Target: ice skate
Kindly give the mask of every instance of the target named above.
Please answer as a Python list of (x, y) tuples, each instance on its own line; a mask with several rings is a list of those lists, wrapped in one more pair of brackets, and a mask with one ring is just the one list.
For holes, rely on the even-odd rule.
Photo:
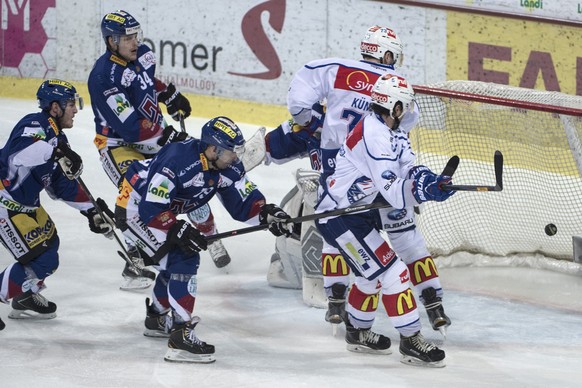
[(129, 259), (136, 264), (134, 265), (126, 264), (122, 273), (123, 281), (120, 287), (121, 290), (135, 290), (147, 288), (152, 285), (156, 277), (155, 273), (143, 267), (143, 260), (140, 256), (139, 252), (136, 247), (131, 247), (128, 249)]
[(4, 329), (5, 328), (5, 324), (1, 318), (0, 319), (0, 331)]
[(206, 343), (197, 338), (194, 331), (195, 327), (200, 321), (200, 317), (193, 317), (192, 321), (184, 324), (175, 325), (168, 341), (168, 350), (163, 360), (173, 362), (196, 363), (211, 363), (215, 361), (215, 350), (214, 346)]
[(51, 319), (56, 317), (56, 304), (47, 300), (47, 299), (40, 294), (34, 293), (30, 290), (13, 298), (11, 306), (14, 309), (9, 313), (8, 317), (14, 319)]
[(220, 240), (216, 240), (208, 245), (208, 250), (211, 257), (214, 263), (217, 268), (223, 268), (227, 266), (231, 261), (231, 259), (226, 249), (223, 244)]
[(172, 325), (172, 318), (171, 314), (165, 313), (159, 313), (154, 310), (153, 305), (154, 304), (150, 305), (150, 299), (146, 297), (146, 317), (144, 322), (145, 328), (143, 334), (148, 337), (165, 338), (169, 338)]
[(347, 287), (343, 284), (339, 283), (332, 284), (332, 295), (328, 299), (328, 310), (326, 311), (325, 320), (331, 324), (332, 326), (333, 335), (336, 336), (340, 324), (347, 321), (347, 315), (345, 309), (345, 295)]
[(380, 334), (375, 333), (370, 329), (357, 329), (348, 322), (346, 322), (346, 334), (345, 339), (347, 343), (347, 350), (354, 352), (373, 354), (385, 354), (383, 355), (391, 354), (390, 346), (391, 342), (389, 338)]
[(446, 339), (446, 328), (451, 325), (451, 321), (444, 311), (444, 307), (442, 305), (442, 299), (436, 296), (436, 291), (433, 287), (429, 287), (422, 291), (422, 296), (429, 320), (433, 330), (438, 330)]
[(445, 366), (444, 360), (445, 356), (445, 352), (431, 343), (426, 341), (419, 331), (417, 333), (409, 337), (400, 336), (400, 345), (399, 349), (402, 356), (401, 358), (401, 362), (409, 365), (430, 367), (439, 368)]

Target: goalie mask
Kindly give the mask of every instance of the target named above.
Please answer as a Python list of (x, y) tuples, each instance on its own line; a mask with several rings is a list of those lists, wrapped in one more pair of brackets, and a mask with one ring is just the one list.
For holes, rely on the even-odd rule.
[(230, 119), (223, 116), (219, 116), (209, 121), (202, 127), (201, 136), (201, 141), (205, 147), (207, 145), (212, 145), (216, 146), (217, 160), (222, 162), (221, 165), (229, 165), (238, 162), (244, 152), (244, 147), (245, 141), (242, 133), (239, 127)]
[(393, 63), (386, 63), (389, 65), (402, 66), (403, 50), (402, 43), (394, 31), (388, 28), (377, 26), (372, 26), (367, 31), (361, 42), (360, 49), (362, 56), (369, 56), (383, 61), (384, 55), (387, 51), (392, 53), (393, 59)]
[(106, 14), (104, 17), (101, 24), (102, 35), (108, 47), (108, 42), (107, 38), (111, 36), (113, 38), (113, 42), (118, 45), (120, 41), (120, 37), (136, 34), (138, 43), (141, 44), (143, 40), (143, 35), (140, 24), (133, 16), (126, 12), (121, 10), (120, 10)]
[(39, 106), (42, 110), (50, 110), (51, 104), (56, 101), (64, 112), (66, 108), (67, 104), (71, 101), (75, 103), (80, 110), (84, 107), (82, 96), (80, 97), (75, 88), (71, 83), (56, 79), (49, 79), (42, 83), (39, 88), (36, 95), (38, 100)]
[[(387, 110), (387, 114), (395, 119), (395, 126), (392, 127), (393, 130), (397, 129), (400, 122), (404, 116), (414, 110), (414, 102), (415, 98), (414, 91), (412, 87), (405, 78), (388, 73), (378, 78), (372, 89), (371, 96), (372, 103)], [(397, 104), (401, 104), (402, 112), (399, 116), (394, 116), (394, 110)]]

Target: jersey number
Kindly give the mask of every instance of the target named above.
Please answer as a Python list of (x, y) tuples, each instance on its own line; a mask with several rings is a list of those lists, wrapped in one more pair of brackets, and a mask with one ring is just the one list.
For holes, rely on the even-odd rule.
[(144, 71), (144, 72), (138, 74), (138, 78), (140, 82), (141, 85), (140, 86), (142, 90), (145, 90), (154, 85), (154, 84), (152, 80), (147, 73), (147, 72)]
[(351, 132), (359, 121), (360, 121), (362, 117), (362, 113), (358, 111), (348, 109), (344, 109), (340, 117), (348, 122), (348, 132)]

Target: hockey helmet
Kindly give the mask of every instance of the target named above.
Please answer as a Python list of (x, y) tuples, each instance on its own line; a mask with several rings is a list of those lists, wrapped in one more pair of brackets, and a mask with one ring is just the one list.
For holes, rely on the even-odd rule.
[(138, 43), (141, 43), (143, 39), (143, 35), (141, 27), (138, 21), (130, 14), (122, 10), (119, 10), (106, 14), (103, 18), (101, 25), (102, 36), (107, 46), (107, 38), (111, 36), (115, 44), (119, 44), (121, 35), (122, 36), (137, 34)]
[(414, 109), (414, 105), (415, 95), (412, 87), (405, 78), (388, 73), (378, 78), (372, 89), (371, 96), (372, 104), (375, 104), (387, 109), (389, 114), (393, 114), (394, 108), (398, 102), (402, 103), (402, 108), (403, 114), (397, 118), (401, 119), (407, 112), (412, 112)]
[(75, 102), (79, 109), (83, 109), (84, 106), (82, 97), (80, 97), (75, 88), (71, 83), (57, 79), (51, 79), (43, 81), (39, 88), (36, 95), (39, 103), (39, 107), (43, 110), (49, 110), (52, 102), (58, 102), (62, 110), (64, 111), (69, 101)]
[(207, 145), (213, 145), (217, 147), (217, 153), (220, 155), (224, 151), (233, 151), (240, 160), (244, 151), (245, 139), (239, 127), (229, 118), (223, 116), (219, 116), (210, 120), (202, 127), (201, 136), (201, 142)]
[(394, 62), (390, 64), (401, 66), (403, 55), (403, 45), (395, 32), (391, 29), (375, 25), (369, 28), (361, 42), (360, 47), (361, 54), (364, 56), (368, 56), (382, 60), (386, 51), (392, 52)]

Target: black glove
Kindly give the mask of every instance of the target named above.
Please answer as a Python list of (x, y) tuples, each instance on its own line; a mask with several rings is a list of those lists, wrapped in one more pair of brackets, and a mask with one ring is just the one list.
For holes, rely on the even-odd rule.
[(73, 180), (77, 178), (81, 175), (83, 169), (83, 165), (81, 157), (71, 149), (67, 143), (63, 141), (59, 141), (57, 147), (55, 147), (53, 152), (51, 156), (51, 160), (57, 161), (63, 172), (68, 179)]
[[(105, 209), (104, 211), (102, 205), (99, 205), (102, 210), (103, 217), (97, 209), (93, 207), (85, 211), (81, 211), (81, 214), (88, 218), (89, 223), (89, 227), (91, 231), (98, 234), (102, 234), (109, 239), (113, 239), (114, 235), (114, 226), (115, 224), (112, 218), (108, 213), (112, 213), (105, 204)], [(103, 200), (99, 198), (97, 202), (101, 201), (101, 203), (106, 204)]]
[(187, 255), (191, 255), (202, 250), (206, 250), (208, 244), (206, 239), (197, 229), (193, 227), (187, 222), (183, 220), (178, 220), (176, 224), (171, 227), (167, 236), (167, 240), (171, 245), (176, 245)]
[(189, 116), (191, 112), (191, 107), (189, 101), (181, 93), (177, 91), (174, 85), (171, 82), (167, 87), (165, 91), (160, 93), (158, 99), (162, 101), (166, 105), (168, 113), (171, 115), (174, 120), (179, 121), (180, 119), (180, 115), (185, 118)]
[(161, 146), (174, 142), (182, 141), (188, 138), (188, 134), (185, 132), (179, 132), (171, 126), (168, 126), (164, 128), (161, 138), (157, 140), (157, 144)]
[(269, 224), (268, 230), (274, 235), (278, 237), (284, 235), (288, 237), (292, 234), (293, 230), (293, 224), (289, 223), (281, 222), (284, 220), (292, 218), (279, 207), (273, 204), (267, 204), (262, 207), (259, 216), (259, 220), (260, 224)]

